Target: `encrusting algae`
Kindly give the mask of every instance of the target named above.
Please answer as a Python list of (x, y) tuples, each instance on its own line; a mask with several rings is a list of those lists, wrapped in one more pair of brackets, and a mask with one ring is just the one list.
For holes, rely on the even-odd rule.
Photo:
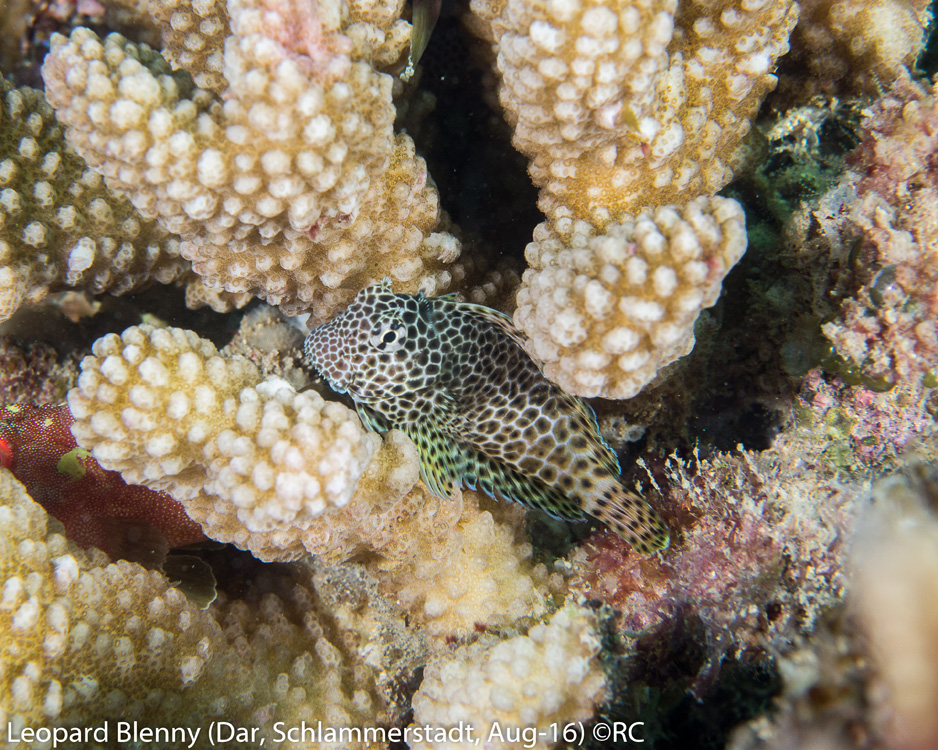
[(489, 308), (453, 299), (394, 294), (388, 280), (360, 292), (351, 305), (331, 322), (314, 330), (305, 341), (306, 356), (335, 390), (352, 396), (364, 424), (381, 433), (398, 428), (414, 441), (421, 461), (421, 477), (435, 495), (450, 496), (453, 484), (461, 481), (473, 489), (540, 509), (558, 518), (579, 519), (585, 514), (602, 520), (639, 551), (648, 554), (669, 546), (668, 530), (648, 504), (618, 484), (619, 461), (599, 434), (595, 415), (585, 402), (567, 394), (547, 379), (525, 350), (522, 337), (508, 317)]

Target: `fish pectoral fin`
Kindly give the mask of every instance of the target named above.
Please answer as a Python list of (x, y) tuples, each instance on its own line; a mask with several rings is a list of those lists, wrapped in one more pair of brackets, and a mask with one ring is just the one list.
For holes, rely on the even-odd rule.
[(667, 548), (670, 542), (670, 532), (656, 511), (643, 499), (633, 492), (627, 490), (617, 482), (610, 482), (607, 486), (600, 488), (586, 511), (599, 520), (632, 546), (639, 553), (649, 555)]
[(539, 509), (552, 517), (575, 521), (584, 519), (584, 511), (559, 488), (545, 483), (536, 477), (529, 476), (471, 447), (466, 447), (467, 463), (465, 472), (466, 484), (471, 487), (478, 485), (478, 489), (490, 497), (519, 503), (527, 507)]
[(373, 432), (380, 434), (384, 434), (390, 429), (382, 416), (368, 405), (359, 402), (355, 402), (356, 410), (365, 428)]
[(460, 483), (465, 472), (465, 463), (459, 446), (444, 432), (433, 424), (414, 424), (402, 429), (414, 443), (419, 457), (421, 478), (433, 494), (447, 498), (452, 497), (454, 484)]

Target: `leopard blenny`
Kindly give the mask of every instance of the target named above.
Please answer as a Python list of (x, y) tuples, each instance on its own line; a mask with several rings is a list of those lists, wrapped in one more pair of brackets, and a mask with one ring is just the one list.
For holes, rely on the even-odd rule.
[(350, 394), (365, 425), (379, 434), (396, 428), (411, 437), (419, 453), (422, 479), (433, 493), (447, 498), (458, 481), (492, 496), (516, 501), (563, 519), (597, 518), (643, 554), (668, 547), (668, 530), (648, 503), (618, 483), (620, 469), (617, 457), (600, 436), (595, 414), (585, 402), (567, 394), (547, 379), (524, 349), (522, 337), (507, 316), (480, 305), (460, 302), (448, 297), (435, 298), (392, 293), (388, 281), (362, 290), (342, 314), (310, 332), (304, 344), (306, 358), (336, 392)]

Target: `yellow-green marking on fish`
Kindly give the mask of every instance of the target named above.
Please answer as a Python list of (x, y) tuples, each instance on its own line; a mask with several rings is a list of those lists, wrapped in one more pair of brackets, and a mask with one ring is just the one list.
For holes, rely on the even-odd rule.
[(423, 480), (431, 491), (442, 497), (451, 496), (454, 485), (460, 482), (473, 489), (540, 509), (555, 517), (574, 520), (595, 516), (643, 554), (668, 547), (668, 530), (647, 502), (618, 483), (620, 469), (617, 457), (600, 436), (594, 412), (585, 402), (566, 393), (547, 379), (524, 349), (521, 336), (507, 316), (484, 306), (456, 301), (450, 297), (433, 298), (393, 293), (388, 281), (362, 290), (342, 314), (311, 332), (304, 343), (305, 355), (335, 391), (350, 394), (365, 425), (378, 433), (399, 428), (417, 445)]

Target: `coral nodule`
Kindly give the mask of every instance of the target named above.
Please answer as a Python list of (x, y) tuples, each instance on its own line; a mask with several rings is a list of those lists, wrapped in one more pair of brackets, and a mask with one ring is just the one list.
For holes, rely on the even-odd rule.
[(78, 441), (107, 469), (120, 471), (126, 481), (166, 491), (185, 504), (189, 515), (208, 529), (211, 538), (235, 542), (265, 559), (289, 559), (305, 552), (298, 536), (329, 508), (345, 506), (381, 441), (364, 430), (354, 412), (338, 403), (327, 402), (314, 392), (297, 393), (285, 380), (270, 375), (265, 379), (254, 365), (242, 356), (222, 358), (212, 344), (190, 331), (139, 326), (97, 340), (92, 355), (83, 360), (77, 387), (69, 392), (68, 404), (76, 420), (72, 430)]
[[(38, 726), (79, 731), (123, 721), (180, 730), (198, 748), (213, 720), (228, 721), (248, 747), (393, 748), (392, 730), (413, 748), (575, 745), (605, 745), (593, 728), (629, 721), (651, 746), (932, 748), (938, 735), (936, 549), (938, 370), (938, 90), (910, 65), (929, 66), (930, 0), (469, 0), (440, 8), (431, 0), (0, 0), (0, 696), (0, 747)], [(336, 740), (276, 735), (322, 721)], [(302, 366), (303, 325), (311, 329), (307, 354), (324, 379)], [(185, 295), (150, 293), (152, 282), (185, 286)], [(152, 747), (182, 746), (176, 735), (155, 738)], [(440, 15), (429, 46), (426, 20)]]
[(544, 362), (547, 375), (573, 394), (622, 399), (635, 395), (662, 367), (692, 349), (694, 321), (702, 308), (714, 304), (724, 276), (746, 250), (743, 211), (730, 200), (706, 199), (729, 182), (746, 155), (743, 141), (762, 98), (775, 86), (774, 63), (788, 48), (788, 37), (797, 17), (797, 5), (789, 0), (715, 3), (698, 0), (627, 4), (618, 11), (601, 2), (510, 0), (504, 3), (473, 0), (482, 34), (494, 43), (501, 80), (499, 99), (514, 130), (513, 144), (531, 160), (530, 173), (540, 192), (540, 207), (547, 217), (525, 252), (530, 265), (518, 294), (517, 324), (531, 339), (531, 353)]
[[(186, 12), (162, 13), (173, 61), (190, 69), (172, 69), (161, 53), (112, 33), (102, 40), (87, 28), (76, 28), (68, 39), (56, 35), (42, 69), (47, 96), (65, 127), (69, 143), (112, 187), (125, 193), (140, 213), (181, 238), (180, 251), (209, 287), (235, 293), (251, 292), (290, 313), (308, 311), (325, 318), (364, 284), (390, 274), (407, 290), (439, 292), (453, 281), (448, 266), (459, 256), (459, 243), (450, 235), (434, 231), (440, 219), (438, 197), (408, 136), (393, 134), (392, 78), (373, 66), (403, 46), (395, 15), (366, 14), (372, 21), (349, 23), (348, 8), (337, 2), (275, 4), (251, 0), (198, 6)], [(180, 44), (178, 24), (201, 14), (200, 29), (213, 29), (201, 42), (215, 47), (192, 55)], [(198, 67), (202, 57), (213, 61), (208, 70)], [(190, 73), (213, 90), (198, 88)]]

